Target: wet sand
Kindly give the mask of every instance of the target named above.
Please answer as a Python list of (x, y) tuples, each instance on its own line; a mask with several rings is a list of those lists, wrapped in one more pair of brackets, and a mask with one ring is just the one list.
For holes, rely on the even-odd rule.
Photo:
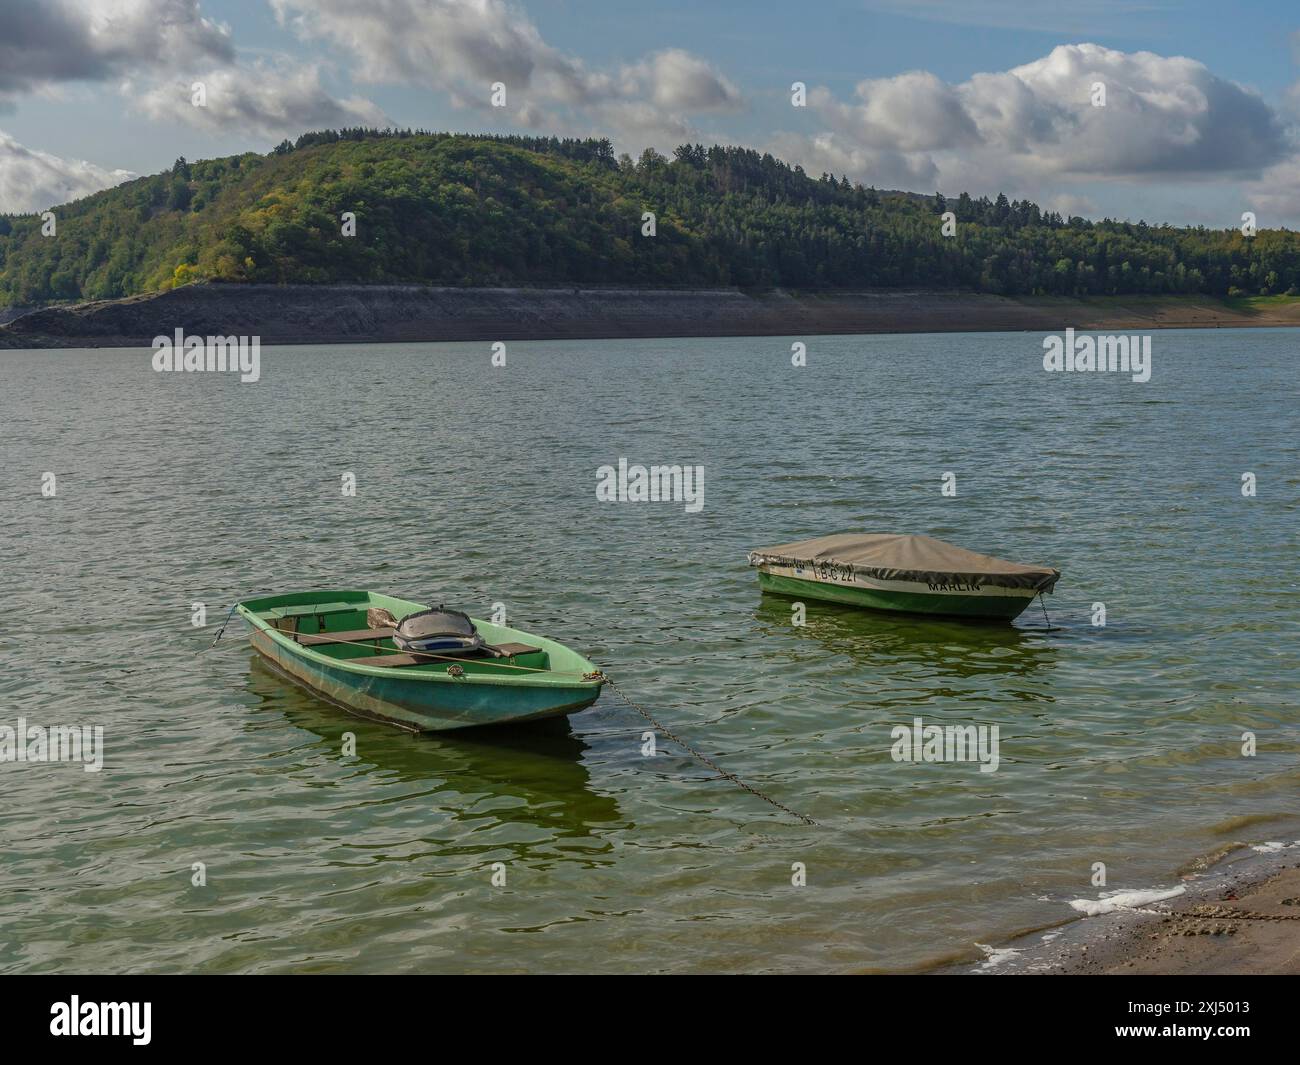
[(1058, 971), (1065, 974), (1184, 975), (1243, 975), (1300, 974), (1300, 865), (1265, 875), (1247, 874), (1230, 881), (1207, 898), (1181, 897), (1165, 904), (1166, 913), (1150, 912), (1121, 930), (1070, 951)]

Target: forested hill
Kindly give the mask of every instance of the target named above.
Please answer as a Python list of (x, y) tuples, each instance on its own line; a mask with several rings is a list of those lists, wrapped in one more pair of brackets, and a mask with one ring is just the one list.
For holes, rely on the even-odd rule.
[[(176, 164), (169, 172), (138, 179), (55, 210), (57, 233), (45, 237), (40, 216), (0, 216), (0, 305), (118, 297), (196, 282), (329, 283), (420, 282), (450, 286), (589, 285), (773, 288), (824, 290), (907, 286), (1018, 294), (1074, 295), (1196, 293), (1224, 296), (1300, 293), (1300, 233), (1264, 230), (1249, 240), (1238, 231), (1064, 219), (1027, 202), (885, 193), (830, 176), (815, 178), (768, 155), (735, 147), (681, 146), (671, 160), (649, 150), (638, 160), (616, 157), (608, 141), (346, 130), (307, 134), (271, 152)], [(941, 235), (941, 214), (956, 214), (956, 235)], [(644, 211), (656, 213), (657, 234), (642, 236)], [(343, 212), (355, 213), (355, 236), (342, 235)]]

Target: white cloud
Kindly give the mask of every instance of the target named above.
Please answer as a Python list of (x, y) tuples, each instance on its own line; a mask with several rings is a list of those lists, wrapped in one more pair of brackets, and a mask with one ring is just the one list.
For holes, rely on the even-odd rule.
[[(699, 133), (689, 118), (691, 114), (734, 111), (744, 106), (739, 89), (703, 59), (680, 48), (665, 49), (611, 71), (592, 71), (579, 59), (549, 45), (524, 11), (500, 0), (270, 0), (279, 20), (304, 39), (329, 41), (352, 64), (354, 77), (366, 82), (414, 84), (445, 91), (456, 106), (478, 109), (528, 128), (548, 128), (553, 131), (599, 128), (632, 148), (653, 145), (667, 149)], [(493, 83), (506, 85), (507, 108), (502, 113), (489, 107)]]
[(39, 211), (71, 201), (118, 184), (136, 176), (127, 170), (107, 170), (85, 161), (64, 159), (54, 155), (25, 147), (0, 130), (0, 213), (23, 213)]
[[(234, 131), (265, 136), (295, 135), (310, 129), (356, 125), (379, 126), (391, 124), (380, 108), (363, 98), (336, 99), (321, 86), (319, 68), (313, 65), (297, 66), (285, 60), (274, 66), (262, 60), (249, 67), (235, 66), (213, 70), (182, 81), (151, 86), (136, 98), (136, 105), (151, 118), (177, 121), (214, 132)], [(206, 105), (195, 106), (190, 85), (200, 81), (206, 90)]]
[[(1288, 155), (1286, 132), (1278, 115), (1255, 93), (1214, 75), (1204, 64), (1184, 57), (1164, 57), (1148, 52), (1127, 53), (1092, 44), (1062, 45), (1043, 58), (1004, 72), (977, 74), (960, 84), (949, 84), (924, 71), (860, 82), (852, 99), (842, 101), (822, 87), (809, 92), (807, 115), (822, 122), (823, 130), (774, 138), (810, 171), (831, 170), (880, 185), (928, 189), (1049, 193), (1069, 181), (1181, 181), (1255, 177)], [(1093, 85), (1105, 84), (1105, 107), (1092, 106)]]
[[(1182, 175), (1256, 172), (1278, 160), (1285, 151), (1283, 132), (1276, 115), (1258, 95), (1213, 74), (1203, 63), (1184, 57), (1164, 57), (1148, 52), (1126, 53), (1090, 44), (1057, 46), (1048, 56), (993, 78), (974, 78), (960, 89), (987, 145), (1031, 156), (1036, 164), (1053, 173), (1115, 176)], [(1093, 107), (1088, 96), (1094, 83), (1105, 85), (1106, 106)], [(1018, 105), (1004, 112), (1002, 104), (1013, 95), (1007, 81), (1017, 82)]]
[[(141, 111), (156, 119), (174, 119), (206, 130), (267, 135), (295, 134), (321, 126), (388, 123), (379, 107), (362, 98), (335, 99), (320, 85), (319, 66), (281, 60), (275, 68), (263, 61), (248, 65), (238, 62), (229, 28), (203, 15), (196, 0), (0, 0), (0, 105), (68, 82), (119, 80), (121, 90)], [(190, 106), (190, 85), (195, 81), (204, 81), (210, 94), (207, 109)]]
[(11, 97), (32, 92), (57, 82), (105, 80), (136, 68), (139, 64), (174, 66), (179, 63), (234, 59), (229, 29), (201, 15), (197, 0), (0, 0), (0, 96)]
[(1090, 197), (1066, 192), (1053, 194), (1047, 197), (1040, 206), (1046, 211), (1058, 213), (1064, 218), (1069, 218), (1073, 216), (1094, 217), (1100, 212), (1098, 206)]
[[(1245, 197), (1241, 203), (1232, 205), (1232, 211), (1253, 210), (1257, 213), (1259, 226), (1270, 228), (1285, 225), (1291, 228), (1300, 228), (1300, 157), (1293, 157), (1265, 171), (1258, 180), (1248, 183), (1244, 189)], [(1236, 224), (1238, 218), (1234, 216), (1227, 219), (1226, 224)]]
[(701, 140), (700, 130), (683, 115), (663, 110), (645, 102), (618, 99), (593, 109), (588, 125), (569, 123), (565, 126), (572, 134), (593, 136), (610, 135), (619, 148), (639, 151), (646, 147), (653, 147), (665, 153), (681, 144)]
[(353, 58), (357, 78), (374, 83), (408, 83), (449, 90), (475, 85), (480, 91), (466, 95), (487, 100), (492, 82), (502, 81), (509, 90), (521, 91), (529, 86), (542, 86), (549, 98), (578, 103), (603, 87), (598, 78), (594, 83), (581, 64), (548, 45), (524, 13), (498, 0), (270, 0), (278, 19), (305, 39), (328, 39)]
[(740, 91), (703, 59), (681, 49), (674, 48), (659, 51), (624, 69), (621, 78), (621, 91), (623, 96), (648, 98), (657, 106), (666, 110), (680, 112), (731, 111), (739, 109), (742, 104)]
[(928, 154), (920, 152), (905, 152), (857, 147), (829, 132), (813, 135), (777, 134), (764, 148), (778, 158), (801, 165), (813, 178), (827, 172), (837, 177), (844, 175), (881, 188), (914, 191), (928, 191), (936, 188), (939, 177), (938, 169)]
[(860, 147), (907, 152), (953, 148), (978, 141), (978, 134), (974, 121), (964, 108), (958, 91), (927, 71), (912, 71), (890, 78), (863, 81), (856, 86), (854, 102), (840, 103), (825, 88), (815, 88), (810, 94), (808, 106), (830, 123), (834, 129)]

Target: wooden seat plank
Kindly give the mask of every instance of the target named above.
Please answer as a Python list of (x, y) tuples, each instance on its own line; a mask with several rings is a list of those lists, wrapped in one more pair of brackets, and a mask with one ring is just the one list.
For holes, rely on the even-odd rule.
[(305, 646), (314, 646), (343, 643), (360, 642), (390, 638), (394, 635), (396, 630), (390, 627), (375, 628), (299, 635), (298, 642)]
[(338, 602), (311, 604), (273, 608), (263, 613), (263, 618), (283, 618), (317, 616), (355, 611), (361, 608), (357, 603)]
[(512, 657), (526, 654), (537, 653), (541, 651), (541, 648), (520, 643), (502, 643), (504, 644), (493, 645), (492, 649), (501, 654)]

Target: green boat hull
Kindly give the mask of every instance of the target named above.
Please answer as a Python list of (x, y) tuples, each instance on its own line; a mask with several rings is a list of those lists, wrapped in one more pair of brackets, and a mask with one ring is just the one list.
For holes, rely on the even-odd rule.
[(761, 591), (797, 598), (811, 598), (874, 610), (930, 615), (1010, 621), (1022, 613), (1032, 600), (1033, 596), (965, 595), (948, 593), (908, 592), (873, 588), (859, 585), (849, 586), (820, 581), (813, 581), (773, 574), (759, 570), (759, 579)]
[[(489, 644), (522, 643), (538, 648), (537, 653), (506, 659), (469, 659), (455, 663), (462, 675), (447, 673), (451, 663), (435, 659), (426, 664), (398, 668), (362, 665), (348, 661), (396, 651), (390, 640), (366, 641), (365, 646), (335, 645), (320, 648), (306, 647), (268, 623), (280, 611), (304, 619), (306, 635), (362, 629), (368, 607), (383, 607), (398, 617), (426, 608), (421, 604), (365, 591), (321, 591), (246, 600), (236, 608), (252, 627), (251, 644), (276, 670), (317, 695), (356, 714), (421, 732), (533, 721), (572, 714), (592, 705), (599, 696), (604, 678), (584, 679), (584, 675), (598, 672), (595, 664), (561, 644), (523, 631), (476, 620), (476, 626)], [(316, 605), (327, 609), (318, 615), (311, 612)]]

